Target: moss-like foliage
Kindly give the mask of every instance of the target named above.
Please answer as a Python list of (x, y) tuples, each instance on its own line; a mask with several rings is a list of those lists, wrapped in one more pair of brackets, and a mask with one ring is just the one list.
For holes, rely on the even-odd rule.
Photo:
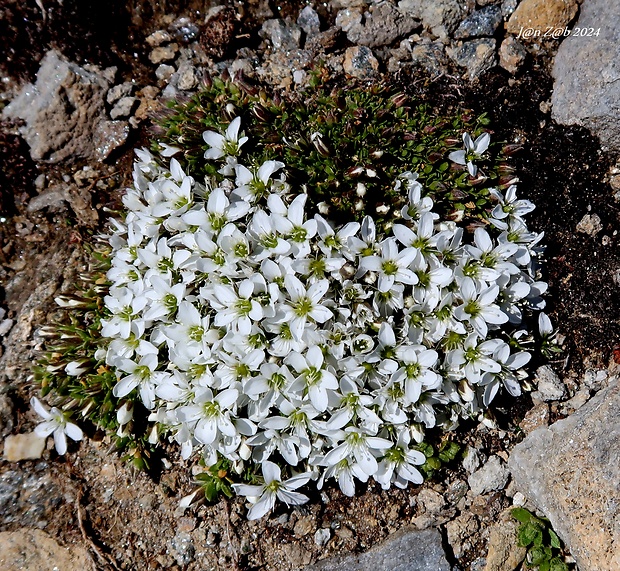
[[(368, 86), (331, 87), (322, 83), (290, 100), (268, 96), (263, 92), (215, 79), (188, 101), (170, 103), (168, 113), (160, 123), (159, 141), (180, 148), (188, 172), (218, 177), (216, 167), (202, 158), (207, 147), (201, 135), (206, 130), (223, 131), (233, 117), (240, 116), (246, 133), (252, 137), (244, 147), (244, 163), (258, 165), (269, 159), (282, 160), (287, 166), (287, 180), (296, 188), (306, 189), (313, 209), (328, 208), (329, 216), (337, 222), (359, 220), (369, 213), (379, 224), (394, 220), (407, 198), (403, 192), (394, 189), (393, 181), (404, 171), (416, 172), (443, 218), (479, 222), (484, 219), (491, 204), (488, 186), (504, 188), (514, 180), (513, 168), (505, 161), (515, 148), (494, 143), (479, 163), (481, 174), (471, 178), (465, 167), (449, 162), (448, 152), (462, 148), (462, 133), (467, 132), (474, 137), (488, 129), (489, 119), (485, 114), (475, 117), (471, 111), (463, 109), (446, 116), (439, 115), (429, 104), (399, 88), (384, 83)], [(153, 149), (158, 151), (159, 145), (154, 142)]]

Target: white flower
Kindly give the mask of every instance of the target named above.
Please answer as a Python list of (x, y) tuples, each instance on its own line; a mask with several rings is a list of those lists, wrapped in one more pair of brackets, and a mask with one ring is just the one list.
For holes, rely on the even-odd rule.
[(68, 421), (64, 413), (55, 407), (53, 407), (48, 411), (36, 397), (32, 397), (30, 402), (32, 407), (38, 415), (45, 420), (35, 428), (35, 434), (41, 438), (45, 438), (53, 433), (54, 442), (56, 450), (60, 455), (64, 455), (67, 450), (67, 445), (66, 436), (75, 441), (81, 440), (83, 436), (82, 430), (76, 425)]
[(270, 461), (263, 461), (262, 470), (264, 481), (264, 485), (232, 484), (238, 495), (246, 496), (253, 504), (248, 513), (248, 519), (252, 520), (261, 518), (273, 509), (275, 505), (276, 498), (288, 505), (299, 505), (307, 502), (309, 498), (303, 494), (294, 491), (306, 484), (312, 477), (312, 473), (303, 473), (284, 481), (282, 480), (280, 467)]
[(481, 337), (486, 338), (488, 331), (488, 324), (497, 325), (508, 322), (508, 318), (494, 302), (499, 294), (499, 288), (497, 285), (481, 288), (478, 287), (475, 281), (468, 277), (463, 279), (461, 284), (460, 293), (463, 303), (455, 309), (454, 313), (455, 317), (461, 321), (466, 321), (470, 323), (474, 329)]
[(490, 142), (490, 137), (489, 133), (484, 133), (478, 137), (473, 142), (469, 133), (464, 133), (463, 136), (464, 150), (451, 152), (449, 155), (449, 159), (461, 165), (466, 165), (469, 173), (473, 178), (477, 173), (477, 167), (472, 161), (479, 158), (487, 149)]
[(241, 123), (240, 117), (236, 117), (229, 125), (226, 130), (225, 135), (222, 135), (213, 131), (207, 131), (203, 133), (203, 139), (211, 148), (204, 152), (204, 159), (218, 159), (222, 157), (231, 156), (235, 157), (239, 155), (240, 148), (248, 139), (248, 137), (239, 137), (239, 131)]

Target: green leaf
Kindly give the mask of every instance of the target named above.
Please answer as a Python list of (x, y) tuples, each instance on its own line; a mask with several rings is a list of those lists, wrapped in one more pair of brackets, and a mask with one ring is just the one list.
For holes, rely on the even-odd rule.
[(550, 543), (552, 548), (560, 549), (561, 547), (561, 542), (559, 538), (555, 532), (551, 529), (549, 529)]
[(542, 538), (542, 533), (539, 527), (535, 525), (528, 521), (521, 526), (518, 531), (518, 539), (519, 545), (523, 547), (527, 547), (535, 543), (538, 537)]
[(552, 553), (550, 548), (546, 546), (537, 546), (530, 549), (528, 554), (530, 561), (533, 565), (540, 565), (544, 562), (547, 562), (551, 559)]
[(549, 566), (550, 571), (568, 571), (568, 567), (567, 564), (557, 557), (555, 557), (551, 559), (550, 564), (550, 568)]

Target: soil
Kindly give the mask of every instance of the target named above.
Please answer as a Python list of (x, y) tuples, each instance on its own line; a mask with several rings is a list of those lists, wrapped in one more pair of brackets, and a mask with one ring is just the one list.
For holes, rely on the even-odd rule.
[[(422, 488), (383, 491), (371, 484), (354, 498), (347, 498), (331, 485), (306, 506), (290, 511), (280, 508), (267, 519), (248, 523), (242, 500), (225, 500), (181, 513), (177, 507), (180, 498), (193, 490), (189, 466), (177, 462), (159, 478), (134, 471), (118, 459), (104, 436), (97, 433), (64, 459), (47, 450), (42, 460), (13, 465), (0, 460), (0, 531), (39, 526), (65, 544), (86, 543), (99, 569), (193, 569), (293, 570), (332, 554), (365, 550), (410, 521), (421, 525), (427, 516), (438, 526), (459, 515), (468, 475), (457, 465), (443, 470)], [(613, 158), (601, 150), (598, 140), (583, 128), (559, 126), (552, 121), (547, 108), (552, 86), (549, 69), (556, 43), (548, 43), (516, 77), (498, 69), (487, 73), (473, 84), (450, 75), (435, 80), (416, 70), (416, 87), (427, 99), (490, 113), (495, 139), (522, 144), (523, 150), (514, 157), (521, 195), (535, 202), (537, 209), (528, 217), (532, 229), (545, 232), (548, 312), (565, 340), (561, 357), (551, 365), (574, 393), (584, 370), (605, 368), (620, 340), (620, 300), (611, 277), (620, 269), (619, 226), (620, 208), (607, 181)], [(85, 259), (83, 243), (102, 228), (83, 224), (78, 213), (67, 206), (30, 212), (27, 205), (38, 192), (34, 180), (43, 173), (49, 186), (81, 168), (83, 164), (51, 166), (33, 163), (23, 140), (15, 133), (15, 125), (0, 123), (0, 304), (18, 324), (4, 343), (6, 369), (0, 375), (0, 396), (13, 404), (7, 414), (0, 411), (0, 433), (4, 435), (33, 426), (27, 405), (31, 391), (28, 366), (36, 352), (36, 329), (54, 316), (53, 296), (60, 290), (69, 290)], [(72, 61), (119, 67), (119, 75), (145, 84), (155, 81), (143, 40), (173, 13), (201, 19), (209, 6), (204, 2), (119, 1), (45, 0), (46, 20), (37, 4), (5, 0), (0, 7), (0, 35), (8, 53), (0, 61), (3, 84), (0, 105), (11, 98), (20, 84), (33, 79), (44, 52), (55, 46)], [(486, 455), (508, 452), (520, 437), (514, 429), (532, 404), (526, 395), (518, 400), (502, 399), (496, 405), (497, 429), (463, 425), (453, 439), (481, 450)], [(117, 203), (120, 190), (129, 182), (132, 153), (130, 146), (110, 164), (97, 166), (100, 176), (87, 193), (102, 225), (106, 217), (103, 208)], [(259, 44), (256, 33), (267, 7), (274, 15), (295, 17), (305, 2), (260, 3), (256, 0), (245, 3), (245, 14), (226, 53)], [(470, 508), (482, 528), (458, 562), (464, 570), (473, 569), (476, 560), (485, 555), (488, 527), (510, 502), (504, 493), (473, 499)], [(577, 223), (588, 213), (599, 215), (604, 229), (594, 237), (576, 231)], [(421, 489), (436, 491), (446, 502), (432, 515), (417, 497)], [(324, 546), (317, 545), (313, 536), (319, 528), (329, 528), (331, 540)]]

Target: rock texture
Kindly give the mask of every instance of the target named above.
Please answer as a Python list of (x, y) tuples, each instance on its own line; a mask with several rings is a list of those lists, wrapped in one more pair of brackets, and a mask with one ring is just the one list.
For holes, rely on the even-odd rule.
[(509, 466), (517, 488), (535, 503), (550, 520), (555, 530), (564, 541), (575, 558), (581, 571), (607, 571), (620, 568), (620, 504), (618, 500), (620, 489), (620, 384), (616, 376), (611, 384), (571, 416), (548, 427), (536, 430), (515, 448), (509, 460)]
[(456, 29), (465, 15), (467, 9), (466, 3), (459, 0), (438, 0), (431, 2), (427, 0), (402, 0), (397, 4), (402, 12), (422, 21), (423, 25), (431, 30), (435, 36), (445, 37)]
[(543, 33), (549, 29), (554, 29), (565, 28), (576, 15), (578, 8), (578, 0), (523, 0), (518, 6), (510, 18), (507, 25), (507, 32), (518, 35), (521, 29), (531, 28), (539, 30)]
[(518, 523), (510, 514), (512, 509), (507, 509), (501, 516), (499, 521), (490, 529), (488, 548), (485, 571), (515, 571), (526, 557), (527, 549), (518, 545)]
[(620, 33), (617, 16), (620, 10), (620, 0), (591, 0), (583, 3), (576, 26), (582, 29), (593, 29), (596, 36), (572, 36), (565, 39), (558, 50), (553, 69), (553, 75), (555, 80), (552, 98), (552, 115), (555, 120), (564, 124), (577, 124), (588, 128), (595, 134), (599, 136), (603, 144), (616, 151), (620, 149), (620, 123), (618, 119), (618, 111), (620, 107)]
[(112, 79), (97, 68), (86, 69), (68, 61), (55, 50), (50, 50), (43, 59), (35, 83), (26, 85), (18, 96), (3, 110), (3, 116), (8, 119), (23, 120), (26, 124), (20, 128), (20, 132), (30, 147), (31, 156), (34, 160), (55, 163), (68, 159), (90, 158), (105, 159), (96, 153), (97, 143), (93, 141), (93, 133), (99, 125), (104, 112), (104, 101)]
[(440, 533), (435, 529), (429, 529), (421, 531), (404, 528), (392, 536), (388, 540), (365, 553), (346, 557), (334, 557), (304, 568), (303, 571), (375, 571), (379, 570), (402, 571), (450, 571), (451, 568), (446, 559)]
[(84, 548), (76, 546), (69, 548), (62, 547), (56, 541), (42, 530), (24, 528), (13, 532), (0, 532), (0, 568), (4, 571), (56, 571), (60, 569), (64, 571), (94, 571), (95, 567), (90, 557)]
[(10, 462), (41, 458), (45, 445), (46, 439), (40, 437), (33, 433), (20, 434), (7, 436), (4, 442), (4, 459)]

